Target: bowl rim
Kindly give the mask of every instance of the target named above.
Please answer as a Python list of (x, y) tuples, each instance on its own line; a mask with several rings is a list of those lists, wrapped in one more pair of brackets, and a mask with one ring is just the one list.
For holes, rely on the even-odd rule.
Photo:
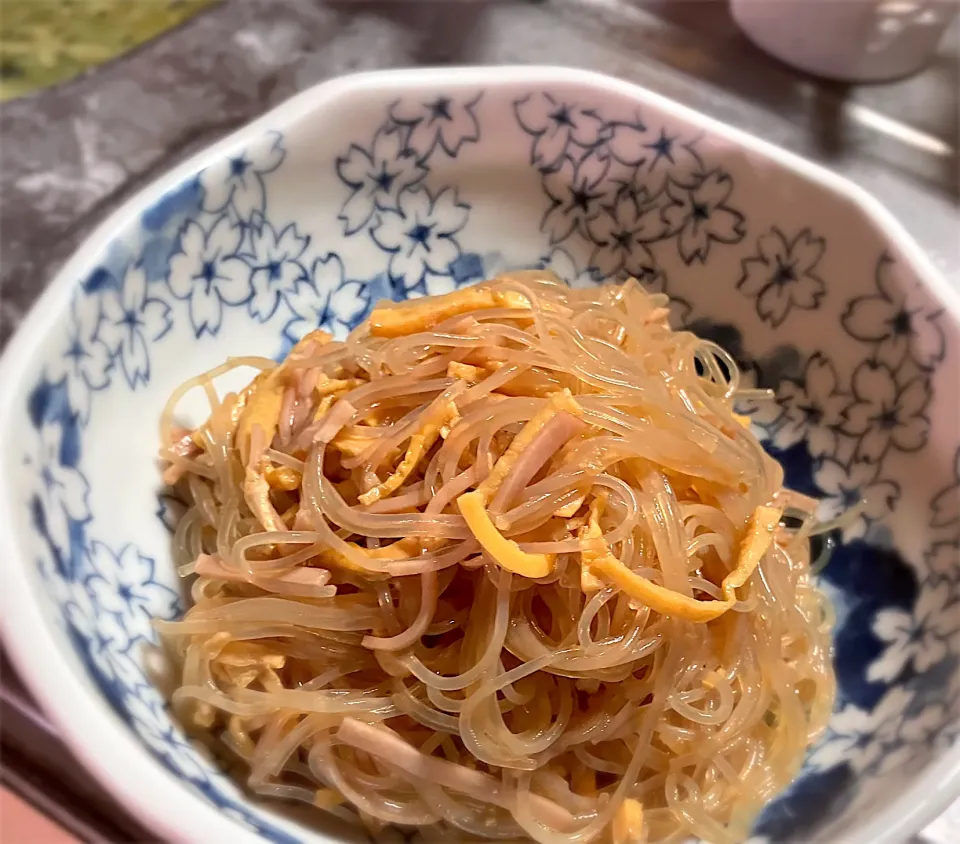
[[(485, 91), (533, 86), (571, 85), (624, 98), (692, 123), (711, 135), (790, 170), (838, 198), (856, 205), (899, 250), (918, 278), (956, 322), (960, 323), (960, 294), (935, 267), (916, 241), (878, 200), (857, 185), (822, 166), (633, 83), (593, 71), (562, 67), (508, 65), (497, 67), (421, 68), (383, 70), (352, 74), (324, 81), (294, 96), (176, 166), (129, 198), (91, 233), (56, 274), (30, 310), (0, 359), (0, 432), (8, 424), (20, 401), (27, 364), (51, 332), (65, 297), (97, 261), (118, 230), (175, 187), (228, 152), (240, 142), (269, 128), (281, 129), (332, 106), (349, 94), (414, 91), (433, 84), (447, 89), (481, 86)], [(105, 789), (145, 826), (165, 840), (198, 842), (232, 840), (252, 843), (263, 840), (194, 792), (159, 762), (75, 671), (61, 650), (34, 597), (27, 560), (20, 556), (8, 530), (0, 538), (0, 568), (4, 587), (0, 592), (0, 631), (5, 648), (24, 683), (54, 724), (65, 744)], [(943, 812), (960, 793), (960, 748), (958, 744), (918, 776), (883, 813), (845, 836), (845, 844), (895, 844), (921, 829)], [(16, 513), (9, 483), (0, 483), (0, 512)], [(189, 822), (184, 822), (174, 808), (189, 810)], [(277, 826), (288, 827), (280, 817)]]

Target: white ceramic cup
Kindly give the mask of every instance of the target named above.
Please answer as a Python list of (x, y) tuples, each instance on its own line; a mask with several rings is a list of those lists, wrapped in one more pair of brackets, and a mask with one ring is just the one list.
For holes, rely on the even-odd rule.
[(778, 58), (812, 74), (852, 82), (881, 81), (906, 76), (919, 70), (931, 59), (960, 5), (960, 0), (731, 0), (732, 13), (739, 26), (758, 46)]

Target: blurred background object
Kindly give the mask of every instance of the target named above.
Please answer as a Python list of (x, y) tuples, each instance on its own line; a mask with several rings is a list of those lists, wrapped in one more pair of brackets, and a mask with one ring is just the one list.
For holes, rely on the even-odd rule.
[(847, 82), (873, 82), (897, 79), (919, 71), (931, 61), (960, 6), (956, 0), (731, 0), (732, 16), (751, 39), (772, 55), (809, 73)]
[(0, 5), (0, 100), (7, 100), (71, 78), (95, 66), (121, 55), (182, 22), (215, 0), (4, 0)]

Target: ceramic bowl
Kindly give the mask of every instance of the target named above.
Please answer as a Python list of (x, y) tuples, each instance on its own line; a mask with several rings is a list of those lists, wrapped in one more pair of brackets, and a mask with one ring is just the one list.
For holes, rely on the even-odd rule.
[(759, 384), (778, 388), (778, 403), (751, 409), (769, 447), (786, 465), (789, 485), (822, 498), (825, 517), (867, 500), (822, 579), (836, 606), (837, 709), (826, 737), (810, 753), (797, 784), (762, 814), (756, 840), (878, 844), (903, 840), (938, 814), (960, 789), (960, 488), (960, 338), (958, 297), (885, 210), (863, 192), (822, 169), (627, 83), (575, 70), (527, 68), (392, 72), (343, 78), (308, 91), (213, 147), (136, 196), (97, 231), (54, 281), (3, 356), (0, 416), (3, 635), (18, 669), (78, 756), (140, 820), (166, 841), (361, 841), (360, 833), (302, 823), (255, 802), (215, 769), (170, 720), (148, 664), (152, 618), (172, 618), (182, 611), (181, 587), (171, 565), (169, 531), (180, 506), (161, 489), (155, 460), (159, 411), (175, 385), (235, 354), (281, 355), (297, 338), (318, 325), (342, 334), (363, 319), (374, 301), (445, 292), (511, 267), (545, 265), (578, 286), (630, 273), (673, 297), (675, 321), (721, 341)]

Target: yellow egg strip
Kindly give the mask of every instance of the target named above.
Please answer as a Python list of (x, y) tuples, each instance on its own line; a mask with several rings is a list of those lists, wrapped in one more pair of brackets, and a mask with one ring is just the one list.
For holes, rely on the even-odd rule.
[[(270, 446), (277, 431), (285, 388), (281, 380), (283, 366), (260, 373), (239, 395), (234, 410), (239, 413), (234, 441), (245, 467), (249, 462), (251, 437), (255, 426), (259, 425), (264, 433), (263, 443), (266, 448)], [(310, 332), (294, 345), (287, 357), (286, 363), (308, 356), (319, 346), (325, 346), (334, 340), (331, 334), (319, 329)], [(338, 386), (332, 391), (320, 392), (320, 397), (350, 388), (351, 382), (345, 381), (332, 382), (326, 378), (326, 384), (334, 383)]]
[(245, 471), (245, 478), (243, 488), (244, 498), (251, 511), (258, 519), (265, 530), (270, 531), (286, 531), (286, 526), (271, 502), (270, 495), (271, 488), (265, 476), (248, 467)]
[(602, 538), (602, 531), (599, 524), (600, 515), (605, 503), (605, 496), (601, 494), (592, 499), (589, 508), (587, 523), (579, 529), (578, 536), (584, 549), (591, 548), (590, 552), (586, 550), (581, 553), (581, 590), (588, 595), (603, 588), (603, 582), (594, 572), (591, 567), (592, 550), (595, 546), (591, 541), (600, 540), (605, 551), (607, 547)]
[(529, 578), (541, 578), (551, 573), (555, 563), (555, 556), (546, 554), (533, 554), (522, 551), (517, 543), (504, 537), (495, 527), (486, 509), (486, 500), (479, 490), (459, 496), (457, 501), (460, 511), (468, 527), (483, 549), (502, 568)]
[(359, 426), (351, 432), (342, 431), (331, 441), (330, 446), (336, 449), (348, 457), (356, 458), (373, 445), (374, 441), (373, 437), (364, 435), (364, 428)]
[(581, 418), (584, 413), (568, 389), (550, 395), (546, 405), (529, 420), (525, 424), (513, 439), (506, 450), (497, 461), (488, 475), (477, 488), (486, 505), (490, 502), (520, 456), (521, 452), (530, 445), (543, 427), (555, 416), (562, 411)]
[(253, 429), (258, 424), (263, 432), (263, 445), (268, 448), (273, 440), (277, 430), (285, 388), (277, 376), (277, 370), (258, 374), (252, 384), (240, 416), (235, 439), (235, 443), (240, 453), (242, 463), (246, 467), (250, 458), (250, 446)]
[[(420, 544), (432, 545), (431, 540), (422, 540), (414, 538), (403, 538), (389, 545), (373, 549), (369, 549), (352, 542), (347, 543), (351, 550), (373, 561), (399, 562), (410, 559), (412, 555), (420, 554)], [(389, 573), (372, 570), (355, 563), (347, 556), (331, 548), (325, 548), (317, 555), (326, 563), (350, 571), (361, 574), (370, 579), (376, 580), (389, 578)]]
[(490, 374), (488, 370), (480, 367), (455, 361), (451, 361), (447, 367), (447, 376), (465, 381), (471, 384), (478, 382)]
[(298, 489), (302, 482), (302, 477), (301, 473), (294, 469), (286, 466), (268, 466), (263, 474), (264, 478), (271, 489), (287, 491), (293, 491)]
[(393, 338), (428, 331), (447, 319), (474, 311), (505, 307), (529, 310), (530, 303), (523, 295), (512, 291), (500, 291), (477, 285), (444, 295), (412, 300), (396, 305), (379, 305), (372, 310), (369, 320), (370, 332), (375, 337)]
[(663, 615), (674, 616), (698, 623), (705, 623), (718, 618), (734, 606), (738, 599), (735, 591), (747, 581), (771, 545), (775, 531), (783, 511), (778, 508), (762, 506), (757, 508), (749, 520), (747, 534), (741, 545), (737, 566), (723, 579), (721, 587), (725, 599), (702, 601), (672, 591), (643, 577), (628, 569), (609, 550), (602, 538), (590, 537), (581, 551), (583, 561), (592, 573), (601, 575), (632, 597)]
[(323, 398), (346, 392), (367, 382), (355, 378), (343, 379), (331, 379), (325, 377), (318, 382), (313, 391), (318, 398)]
[(315, 329), (302, 337), (293, 347), (290, 351), (287, 357), (286, 363), (307, 358), (311, 356), (318, 348), (329, 344), (334, 341), (333, 335), (321, 329)]
[(345, 798), (338, 792), (329, 788), (318, 789), (314, 797), (313, 804), (320, 809), (330, 809), (340, 805), (345, 802)]
[(643, 805), (635, 799), (626, 798), (616, 812), (612, 824), (612, 844), (632, 844), (642, 839), (644, 820)]
[(513, 467), (523, 450), (529, 446), (543, 427), (560, 412), (567, 412), (579, 417), (583, 411), (567, 389), (551, 395), (546, 405), (529, 420), (513, 439), (508, 447), (494, 465), (489, 474), (474, 491), (460, 496), (457, 501), (460, 510), (469, 528), (482, 547), (501, 567), (530, 578), (544, 577), (552, 571), (556, 560), (555, 555), (543, 554), (532, 554), (522, 551), (517, 543), (504, 537), (496, 528), (486, 508)]
[(737, 567), (725, 577), (722, 583), (723, 595), (728, 600), (736, 602), (735, 590), (746, 582), (770, 547), (773, 541), (773, 535), (780, 522), (783, 512), (780, 507), (758, 506), (748, 521), (747, 534), (741, 543)]
[(409, 444), (403, 459), (397, 468), (386, 480), (359, 496), (359, 501), (365, 505), (369, 505), (390, 495), (400, 487), (416, 467), (424, 455), (429, 451), (439, 438), (444, 427), (453, 419), (457, 418), (458, 412), (454, 401), (449, 401), (436, 407), (428, 414), (421, 428), (411, 436)]

